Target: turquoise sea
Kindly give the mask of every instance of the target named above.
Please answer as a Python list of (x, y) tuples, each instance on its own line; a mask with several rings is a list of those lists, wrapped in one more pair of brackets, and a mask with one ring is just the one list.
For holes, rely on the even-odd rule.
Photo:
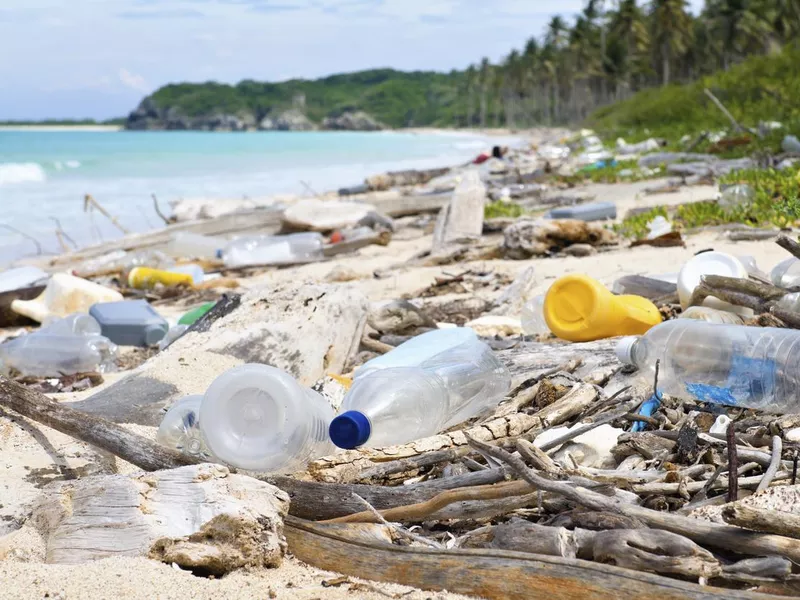
[(32, 131), (0, 130), (0, 264), (36, 252), (36, 245), (19, 231), (38, 240), (45, 253), (58, 252), (55, 217), (64, 229), (79, 245), (86, 245), (120, 235), (102, 215), (83, 213), (83, 198), (88, 192), (132, 231), (145, 231), (161, 224), (154, 211), (151, 195), (156, 194), (165, 212), (170, 202), (182, 198), (262, 198), (285, 193), (308, 194), (306, 186), (319, 192), (361, 183), (366, 176), (388, 170), (442, 166), (464, 162), (500, 140), (459, 133), (262, 132), (254, 133), (86, 131)]

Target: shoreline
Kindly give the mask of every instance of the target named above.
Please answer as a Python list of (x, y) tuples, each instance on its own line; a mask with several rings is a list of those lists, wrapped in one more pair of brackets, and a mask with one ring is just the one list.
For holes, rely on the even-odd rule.
[(29, 125), (0, 125), (0, 131), (28, 131), (51, 132), (73, 131), (96, 132), (114, 132), (124, 130), (123, 126), (119, 125), (46, 125), (44, 124), (40, 125), (33, 124)]

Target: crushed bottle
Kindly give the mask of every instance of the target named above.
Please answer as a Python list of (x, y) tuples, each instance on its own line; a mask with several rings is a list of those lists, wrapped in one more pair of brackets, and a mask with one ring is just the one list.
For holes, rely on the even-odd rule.
[(544, 314), (544, 309), (545, 295), (538, 295), (524, 305), (521, 314), (521, 319), (523, 332), (527, 335), (546, 335), (550, 333)]
[(274, 265), (310, 262), (323, 259), (323, 237), (318, 233), (309, 232), (275, 236), (266, 235), (245, 237), (231, 241), (222, 252), (223, 261), (227, 267), (235, 267), (253, 265)]
[(89, 372), (107, 372), (113, 370), (116, 365), (117, 346), (105, 337), (97, 335), (60, 335), (43, 332), (34, 332), (0, 344), (0, 361), (6, 367), (12, 367), (25, 376), (46, 377), (57, 377)]
[[(364, 445), (379, 447), (397, 444), (432, 435), (493, 408), (503, 399), (510, 388), (511, 378), (507, 369), (497, 358), (492, 350), (469, 329), (461, 328), (457, 335), (451, 330), (436, 330), (416, 337), (379, 358), (384, 360), (376, 366), (366, 362), (364, 375), (358, 373), (343, 402), (342, 411), (330, 424), (330, 439), (341, 448), (354, 448)], [(420, 354), (414, 350), (426, 347)], [(403, 347), (413, 343), (412, 349)]]

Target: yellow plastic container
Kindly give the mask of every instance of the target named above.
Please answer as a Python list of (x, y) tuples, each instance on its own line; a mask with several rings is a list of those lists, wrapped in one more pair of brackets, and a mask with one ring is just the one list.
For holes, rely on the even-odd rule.
[(193, 279), (191, 274), (173, 272), (144, 267), (136, 267), (129, 272), (128, 279), (128, 283), (130, 287), (138, 289), (150, 289), (154, 287), (159, 283), (169, 287), (183, 285), (193, 288)]
[(615, 296), (599, 282), (585, 275), (568, 275), (557, 280), (550, 288), (545, 298), (544, 309), (545, 319), (550, 330), (559, 338), (575, 342), (586, 342), (611, 337), (643, 334), (652, 327), (662, 322), (662, 318), (657, 307), (645, 298), (633, 295)]

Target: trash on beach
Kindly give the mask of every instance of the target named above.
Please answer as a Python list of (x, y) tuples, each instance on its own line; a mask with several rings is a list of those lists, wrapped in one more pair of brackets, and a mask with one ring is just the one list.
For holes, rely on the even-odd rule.
[(517, 260), (530, 258), (532, 256), (543, 256), (560, 250), (573, 244), (586, 243), (596, 247), (611, 245), (617, 243), (618, 237), (616, 233), (599, 223), (590, 223), (575, 219), (520, 219), (504, 229), (504, 240), (501, 249), (506, 257)]
[(102, 334), (119, 346), (134, 346), (145, 347), (155, 345), (165, 337), (169, 328), (167, 322), (144, 300), (126, 300), (121, 302), (99, 303), (92, 306), (89, 313), (101, 326)]
[(200, 406), (199, 426), (210, 452), (224, 462), (238, 468), (271, 473), (290, 472), (304, 466), (309, 460), (332, 453), (333, 447), (328, 437), (328, 427), (334, 415), (333, 407), (317, 392), (302, 386), (289, 374), (274, 367), (258, 364), (246, 364), (229, 370), (217, 377), (205, 392)]
[(800, 341), (800, 331), (767, 327), (763, 328), (711, 323), (690, 319), (678, 319), (659, 324), (642, 336), (625, 338), (618, 344), (617, 353), (622, 362), (637, 366), (641, 377), (653, 380), (657, 360), (660, 366), (658, 385), (660, 391), (675, 397), (729, 406), (767, 410), (780, 413), (795, 412), (799, 409), (794, 391), (798, 384), (798, 374), (794, 368), (794, 357), (789, 350)]
[(651, 240), (655, 239), (672, 232), (673, 228), (672, 224), (664, 217), (659, 214), (646, 224), (648, 232), (646, 239)]
[(188, 275), (190, 276), (192, 285), (196, 286), (202, 283), (206, 278), (203, 268), (199, 265), (190, 263), (186, 264), (177, 265), (168, 269), (169, 272), (174, 273)]
[(28, 288), (40, 284), (44, 284), (51, 275), (36, 267), (30, 266), (13, 268), (0, 272), (0, 293), (5, 292)]
[[(672, 294), (677, 295), (677, 284), (673, 281), (667, 281), (654, 276), (626, 275), (616, 280), (613, 284), (611, 290), (614, 294), (623, 295), (632, 295), (641, 296), (651, 300), (655, 300)], [(674, 274), (675, 281), (677, 281), (677, 274)]]
[(190, 325), (178, 324), (169, 328), (166, 334), (158, 343), (159, 350), (162, 351), (169, 347), (172, 343), (178, 339), (187, 331)]
[(215, 462), (215, 458), (208, 448), (199, 425), (199, 416), (203, 395), (190, 395), (180, 399), (170, 406), (161, 423), (156, 434), (156, 441), (164, 446), (197, 458), (205, 462)]
[[(614, 469), (617, 465), (611, 451), (617, 444), (617, 439), (625, 431), (607, 424), (603, 424), (566, 442), (553, 452), (553, 460), (565, 468), (570, 468), (573, 463), (587, 468)], [(579, 423), (571, 427), (554, 427), (537, 436), (532, 444), (536, 447), (540, 447), (580, 428), (584, 425)]]
[(330, 236), (330, 243), (335, 244), (348, 241), (352, 241), (365, 238), (374, 235), (375, 231), (371, 228), (366, 226), (359, 226), (361, 227), (347, 228), (341, 230), (337, 230)]
[(755, 197), (755, 190), (748, 184), (735, 184), (722, 188), (718, 204), (724, 208), (729, 209), (745, 205), (751, 203)]
[(770, 274), (770, 279), (774, 285), (784, 288), (792, 288), (800, 285), (800, 260), (794, 257), (790, 257), (778, 263), (772, 270)]
[(344, 399), (340, 414), (330, 423), (330, 438), (339, 448), (378, 447), (404, 443), (434, 434), (495, 407), (510, 389), (511, 379), (507, 369), (498, 360), (489, 346), (479, 340), (474, 331), (466, 328), (433, 331), (420, 335), (362, 366), (356, 373), (354, 382)]
[(564, 207), (552, 209), (546, 216), (551, 219), (575, 219), (585, 221), (597, 221), (611, 219), (615, 219), (617, 215), (616, 205), (612, 202), (596, 202), (572, 207)]
[[(685, 309), (689, 307), (695, 290), (701, 282), (701, 278), (705, 275), (718, 275), (742, 279), (747, 279), (749, 275), (743, 264), (734, 256), (721, 252), (712, 251), (699, 254), (693, 257), (682, 266), (678, 278), (678, 293), (681, 305)], [(752, 317), (753, 313), (752, 309), (733, 305), (722, 301), (710, 295), (703, 301), (703, 306), (725, 310), (736, 313), (746, 318)]]
[(796, 136), (792, 135), (786, 135), (782, 142), (782, 148), (784, 152), (791, 153), (800, 153), (800, 140)]
[(691, 306), (682, 312), (679, 318), (686, 319), (702, 320), (711, 323), (740, 325), (744, 324), (744, 320), (740, 315), (730, 312), (704, 306)]
[(215, 306), (216, 302), (207, 302), (183, 314), (178, 321), (178, 325), (185, 325), (190, 326), (207, 313)]
[(14, 300), (10, 306), (13, 311), (41, 323), (49, 316), (63, 317), (76, 312), (88, 312), (92, 305), (99, 302), (115, 302), (123, 300), (122, 295), (115, 290), (110, 289), (88, 280), (63, 273), (59, 273), (52, 276), (41, 295), (31, 300)]
[(237, 267), (255, 265), (278, 265), (311, 262), (323, 259), (323, 239), (320, 233), (308, 232), (274, 236), (266, 235), (244, 237), (232, 241), (228, 243), (222, 253), (223, 261), (227, 267)]
[(549, 335), (550, 331), (544, 315), (544, 309), (545, 295), (541, 294), (536, 296), (524, 305), (521, 316), (521, 321), (523, 332), (527, 335)]
[(663, 140), (658, 140), (654, 138), (650, 138), (642, 142), (633, 144), (629, 144), (622, 138), (617, 138), (616, 145), (618, 153), (622, 155), (636, 155), (657, 150), (665, 144)]
[(127, 282), (131, 288), (144, 290), (148, 289), (152, 289), (159, 285), (170, 287), (184, 286), (191, 287), (194, 285), (194, 279), (192, 274), (169, 271), (146, 267), (135, 267), (128, 273)]
[(17, 370), (24, 376), (47, 377), (60, 377), (66, 375), (97, 372), (102, 373), (114, 370), (116, 366), (117, 346), (102, 335), (77, 333), (67, 334), (57, 331), (42, 330), (26, 334), (0, 344), (0, 365), (5, 370), (12, 368)]
[(102, 335), (102, 327), (98, 322), (91, 314), (81, 313), (76, 313), (63, 317), (56, 317), (51, 315), (44, 320), (41, 327), (36, 331), (39, 333), (45, 333), (56, 335)]
[(214, 237), (202, 235), (190, 232), (185, 232), (181, 231), (174, 234), (171, 238), (167, 246), (167, 251), (173, 258), (194, 258), (217, 259), (224, 245), (224, 241)]
[(623, 335), (641, 334), (661, 322), (662, 318), (658, 308), (648, 299), (633, 295), (616, 296), (599, 282), (587, 276), (574, 274), (561, 277), (552, 284), (545, 297), (544, 312), (546, 323), (553, 334), (562, 339), (574, 342), (584, 342)]

